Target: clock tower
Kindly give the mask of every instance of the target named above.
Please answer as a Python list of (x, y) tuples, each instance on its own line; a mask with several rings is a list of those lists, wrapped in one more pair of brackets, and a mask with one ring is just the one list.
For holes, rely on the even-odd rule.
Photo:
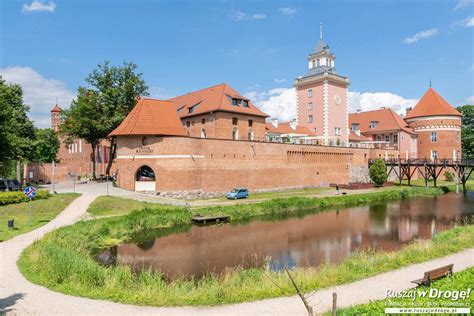
[(348, 77), (342, 76), (337, 74), (335, 66), (335, 56), (324, 41), (322, 34), (322, 25), (321, 25), (319, 41), (312, 53), (307, 57), (308, 65), (308, 70), (306, 74), (297, 78), (294, 83), (296, 91), (297, 103), (297, 115), (298, 125), (304, 126), (309, 128), (316, 133), (320, 144), (333, 146), (342, 145), (348, 146), (349, 133), (348, 122), (348, 91), (349, 81)]

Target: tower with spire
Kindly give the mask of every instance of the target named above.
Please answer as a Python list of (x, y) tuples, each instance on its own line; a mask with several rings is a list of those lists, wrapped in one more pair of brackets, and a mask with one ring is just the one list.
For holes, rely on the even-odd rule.
[(297, 102), (297, 116), (298, 124), (309, 128), (316, 133), (321, 144), (328, 145), (347, 145), (349, 136), (348, 119), (348, 91), (349, 81), (348, 77), (337, 74), (335, 66), (335, 56), (326, 43), (323, 38), (323, 27), (320, 23), (320, 36), (317, 44), (311, 53), (307, 56), (308, 68), (306, 74), (295, 79), (294, 85), (296, 90)]
[(58, 130), (59, 132), (59, 127), (61, 123), (61, 113), (62, 109), (58, 106), (57, 101), (55, 105), (51, 110), (51, 129), (52, 129), (57, 132)]

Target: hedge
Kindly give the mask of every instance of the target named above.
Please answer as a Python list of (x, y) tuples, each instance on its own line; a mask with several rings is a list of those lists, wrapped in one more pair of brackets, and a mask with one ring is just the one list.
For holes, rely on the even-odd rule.
[[(22, 191), (12, 191), (8, 192), (0, 192), (0, 206), (5, 205), (17, 203), (24, 202), (28, 201), (28, 199), (24, 194)], [(49, 190), (38, 190), (34, 199), (45, 199), (49, 197), (50, 195), (48, 191)]]

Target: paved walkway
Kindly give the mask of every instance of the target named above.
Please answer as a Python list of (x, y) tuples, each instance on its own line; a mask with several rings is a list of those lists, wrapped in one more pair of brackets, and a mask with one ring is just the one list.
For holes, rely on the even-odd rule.
[[(90, 299), (65, 295), (31, 283), (20, 274), (16, 264), (20, 254), (25, 248), (48, 232), (65, 225), (72, 224), (83, 216), (89, 204), (95, 199), (96, 195), (85, 194), (75, 200), (59, 215), (53, 220), (44, 226), (33, 231), (16, 237), (0, 244), (0, 313), (5, 312), (12, 315), (150, 315), (298, 315), (307, 315), (303, 305), (297, 296), (279, 298), (253, 302), (212, 307), (178, 307), (170, 308), (148, 307), (121, 304), (108, 301)], [(424, 271), (454, 262), (454, 271), (460, 271), (474, 264), (474, 249), (469, 249), (453, 255), (382, 274), (356, 282), (315, 292), (310, 301), (316, 312), (326, 311), (331, 307), (332, 297), (332, 292), (338, 292), (338, 306), (343, 307), (384, 298), (387, 289), (398, 290), (406, 289), (414, 286), (409, 281), (421, 277)]]

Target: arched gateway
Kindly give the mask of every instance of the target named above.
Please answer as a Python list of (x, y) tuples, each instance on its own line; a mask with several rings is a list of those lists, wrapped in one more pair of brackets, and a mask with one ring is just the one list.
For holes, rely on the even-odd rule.
[(148, 166), (146, 165), (142, 165), (137, 171), (135, 177), (135, 191), (156, 191), (156, 183), (155, 174), (153, 170)]

